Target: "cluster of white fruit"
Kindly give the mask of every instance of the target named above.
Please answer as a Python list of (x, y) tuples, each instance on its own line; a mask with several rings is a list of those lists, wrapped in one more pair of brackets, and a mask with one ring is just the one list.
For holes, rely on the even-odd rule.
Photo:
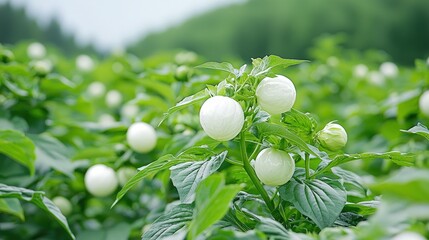
[[(87, 170), (84, 180), (86, 188), (91, 194), (97, 197), (104, 197), (110, 195), (115, 191), (119, 184), (124, 185), (128, 179), (135, 174), (135, 169), (128, 167), (122, 167), (116, 174), (113, 169), (102, 164), (96, 164)], [(126, 136), (128, 144), (134, 151), (141, 153), (147, 153), (155, 148), (157, 141), (157, 137), (155, 129), (149, 124), (142, 122), (138, 122), (131, 125), (128, 129)]]
[(53, 66), (52, 62), (48, 59), (42, 59), (46, 57), (46, 55), (47, 51), (44, 45), (38, 42), (34, 42), (30, 44), (29, 44), (27, 48), (27, 55), (34, 60), (30, 63), (36, 72), (43, 75), (47, 74), (52, 71)]
[[(244, 113), (240, 104), (232, 98), (221, 96), (215, 96), (205, 101), (202, 106), (199, 114), (200, 118), (200, 124), (207, 135), (212, 138), (219, 141), (226, 141), (231, 140), (237, 136), (242, 130), (244, 123)], [(256, 97), (258, 104), (262, 110), (272, 115), (280, 114), (291, 110), (296, 100), (296, 90), (292, 81), (284, 76), (278, 75), (275, 77), (265, 77), (259, 84), (256, 89)], [(295, 169), (295, 162), (287, 152), (272, 148), (262, 149), (256, 158), (254, 166), (256, 174), (263, 183), (270, 186), (274, 186), (283, 185), (291, 179)], [(347, 141), (347, 134), (343, 127), (338, 124), (333, 123), (329, 123), (317, 134), (320, 144), (324, 147), (332, 151), (338, 151), (346, 145)]]

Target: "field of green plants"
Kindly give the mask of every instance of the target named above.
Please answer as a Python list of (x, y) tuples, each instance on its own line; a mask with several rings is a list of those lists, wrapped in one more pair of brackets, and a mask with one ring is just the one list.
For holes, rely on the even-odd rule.
[(416, 59), (414, 66), (397, 66), (387, 55), (377, 51), (359, 52), (339, 46), (333, 38), (322, 38), (311, 50), (311, 60), (288, 59), (284, 56), (256, 56), (248, 61), (216, 62), (186, 51), (158, 54), (144, 59), (119, 51), (106, 58), (82, 55), (72, 58), (63, 56), (58, 50), (33, 41), (0, 48), (0, 239), (82, 239), (94, 240), (151, 239), (188, 240), (255, 239), (286, 239), (307, 240), (368, 239), (420, 240), (429, 238), (429, 97), (429, 59)]

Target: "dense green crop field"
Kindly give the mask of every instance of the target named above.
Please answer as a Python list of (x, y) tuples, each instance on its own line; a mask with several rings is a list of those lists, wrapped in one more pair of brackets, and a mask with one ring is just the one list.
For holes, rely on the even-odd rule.
[(251, 59), (246, 64), (240, 61), (216, 63), (188, 51), (156, 55), (142, 60), (129, 53), (117, 52), (104, 59), (84, 55), (67, 59), (56, 50), (36, 43), (0, 47), (0, 239), (251, 239), (426, 239), (429, 234), (429, 119), (429, 59), (417, 59), (412, 67), (396, 66), (385, 54), (375, 51), (359, 52), (339, 47), (330, 39), (323, 39), (311, 50), (312, 60), (285, 59), (274, 55)]

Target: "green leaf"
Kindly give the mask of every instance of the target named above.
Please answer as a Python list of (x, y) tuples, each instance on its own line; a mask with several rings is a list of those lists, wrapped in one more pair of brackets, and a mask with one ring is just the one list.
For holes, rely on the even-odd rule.
[(395, 163), (402, 166), (413, 166), (415, 161), (415, 155), (410, 153), (403, 153), (396, 151), (390, 151), (392, 152), (380, 153), (370, 153), (352, 154), (348, 154), (338, 155), (331, 161), (322, 161), (319, 166), (318, 170), (314, 176), (318, 175), (323, 172), (327, 171), (333, 167), (355, 160), (362, 160), (385, 159), (390, 159)]
[(115, 201), (111, 207), (114, 207), (125, 194), (145, 177), (151, 177), (160, 171), (168, 169), (174, 165), (190, 161), (194, 161), (195, 159), (188, 156), (183, 156), (175, 157), (170, 154), (168, 154), (149, 164), (139, 169), (139, 172), (130, 179), (128, 181), (123, 187), (117, 195)]
[(38, 167), (43, 168), (51, 168), (56, 170), (72, 178), (73, 178), (74, 167), (71, 161), (70, 161), (68, 149), (57, 139), (47, 135), (32, 135), (34, 134), (28, 136), (34, 143), (36, 147), (36, 163)]
[(264, 233), (268, 236), (270, 240), (279, 240), (283, 239), (294, 240), (312, 240), (312, 238), (303, 234), (295, 233), (291, 231), (286, 230), (284, 226), (278, 222), (270, 218), (255, 216), (260, 222), (256, 227), (256, 228)]
[(210, 91), (209, 89), (206, 89), (202, 90), (193, 95), (189, 96), (185, 98), (174, 106), (168, 109), (167, 113), (165, 113), (163, 118), (160, 122), (159, 125), (161, 125), (169, 116), (175, 112), (185, 108), (191, 105), (204, 100), (208, 99), (210, 96)]
[(340, 181), (324, 177), (320, 179), (308, 179), (298, 180), (294, 178), (284, 185), (280, 187), (279, 192), (282, 199), (292, 203), (300, 212), (315, 222), (320, 229), (331, 226), (339, 216), (346, 202), (347, 195), (345, 190)]
[(429, 198), (426, 196), (429, 196), (429, 170), (425, 169), (403, 168), (390, 177), (385, 181), (375, 183), (369, 187), (376, 192), (385, 195), (393, 196), (398, 199), (404, 199), (415, 202), (420, 203), (429, 203)]
[(373, 215), (376, 211), (378, 207), (380, 202), (375, 200), (371, 200), (373, 201), (366, 201), (355, 203), (347, 203), (344, 208), (343, 211), (346, 212), (353, 212), (363, 216), (368, 216)]
[(264, 239), (264, 234), (261, 234), (263, 233), (252, 230), (245, 232), (240, 232), (232, 230), (218, 230), (218, 231), (206, 239), (209, 240), (257, 240)]
[(279, 66), (281, 66), (285, 68), (305, 62), (309, 62), (305, 60), (286, 59), (273, 55), (269, 55), (271, 56), (266, 56), (262, 59), (260, 58), (252, 59), (253, 68), (250, 74), (250, 76), (257, 76), (268, 73), (272, 68)]
[(199, 161), (187, 162), (176, 165), (170, 168), (171, 172), (171, 178), (173, 185), (177, 188), (181, 202), (184, 203), (193, 203), (195, 195), (195, 191), (199, 183), (210, 175), (217, 171), (225, 159), (227, 155), (227, 151), (225, 151), (220, 154), (212, 157), (205, 161)]
[(34, 164), (36, 158), (35, 153), (35, 147), (32, 141), (19, 131), (11, 130), (0, 130), (0, 152), (8, 156), (14, 160), (25, 166), (30, 170), (30, 174), (33, 175), (35, 170), (35, 162)]
[(142, 237), (142, 240), (153, 240), (162, 239), (173, 235), (177, 232), (183, 229), (187, 224), (189, 222), (193, 219), (193, 206), (186, 204), (180, 204), (175, 206), (158, 218), (151, 226), (148, 231), (145, 232)]
[(358, 198), (362, 199), (367, 197), (367, 189), (361, 184), (362, 180), (359, 175), (356, 174), (350, 171), (348, 171), (338, 167), (334, 167), (333, 169), (332, 167), (332, 172), (336, 175), (342, 178), (343, 182), (343, 186), (344, 186), (347, 192), (347, 196), (350, 198), (351, 197)]
[(246, 66), (246, 65), (243, 66), (239, 69), (235, 69), (232, 64), (231, 64), (227, 62), (217, 63), (219, 62), (208, 62), (195, 67), (198, 68), (202, 68), (218, 70), (223, 71), (230, 73), (234, 75), (238, 78), (244, 73)]
[(282, 114), (282, 122), (287, 125), (288, 129), (293, 132), (300, 137), (308, 141), (312, 139), (312, 135), (315, 130), (317, 126), (317, 122), (309, 115), (311, 114), (305, 113), (305, 114), (294, 109), (290, 109), (292, 110)]
[(231, 201), (240, 190), (242, 186), (236, 185), (230, 185), (226, 186), (225, 183), (224, 176), (220, 174), (213, 175), (202, 181), (199, 185), (196, 192), (195, 207), (195, 213), (191, 222), (188, 235), (189, 239), (194, 239), (206, 229), (221, 219), (227, 212)]
[(417, 124), (417, 125), (413, 127), (408, 130), (400, 130), (403, 132), (417, 134), (424, 137), (428, 140), (429, 140), (429, 132), (428, 128), (424, 125), (420, 123)]
[(57, 82), (58, 83), (68, 88), (75, 88), (76, 86), (76, 84), (65, 77), (61, 75), (54, 73), (50, 73), (52, 74), (47, 75), (42, 83), (51, 85), (53, 85), (49, 87), (52, 88), (52, 86), (57, 86)]
[(34, 203), (37, 206), (52, 216), (67, 232), (72, 239), (75, 239), (75, 237), (70, 229), (66, 219), (56, 205), (49, 199), (45, 197), (45, 193), (40, 191), (35, 191), (23, 188), (5, 185), (0, 183), (0, 198), (14, 198)]
[(25, 219), (23, 210), (20, 203), (18, 199), (12, 198), (3, 198), (5, 199), (0, 199), (0, 212), (10, 214), (17, 217), (22, 221), (26, 220)]
[(138, 83), (145, 87), (145, 88), (154, 92), (158, 94), (163, 97), (170, 102), (173, 103), (176, 101), (174, 92), (170, 85), (161, 82), (154, 79), (143, 78), (138, 80)]
[(131, 225), (123, 222), (108, 228), (104, 228), (99, 230), (88, 230), (80, 232), (77, 236), (77, 239), (82, 240), (125, 240), (129, 239), (129, 237), (131, 230)]
[(317, 157), (322, 159), (323, 157), (318, 152), (314, 151), (314, 147), (308, 144), (298, 136), (294, 133), (283, 126), (275, 124), (262, 122), (264, 123), (259, 123), (254, 125), (257, 127), (258, 133), (264, 136), (270, 136), (272, 135), (284, 138), (290, 142), (294, 144), (303, 150)]

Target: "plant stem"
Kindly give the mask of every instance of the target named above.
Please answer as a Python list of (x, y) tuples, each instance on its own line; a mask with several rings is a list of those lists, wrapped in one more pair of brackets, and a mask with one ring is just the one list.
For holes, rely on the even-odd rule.
[(275, 212), (275, 208), (268, 194), (263, 187), (258, 178), (254, 170), (250, 164), (247, 154), (246, 150), (245, 135), (244, 133), (241, 133), (240, 140), (240, 148), (242, 157), (243, 165), (244, 168), (253, 183), (261, 196), (265, 202), (268, 208), (272, 214)]
[(309, 179), (310, 177), (310, 163), (309, 154), (307, 153), (305, 153), (305, 160), (304, 158), (305, 163), (305, 167), (306, 179)]

